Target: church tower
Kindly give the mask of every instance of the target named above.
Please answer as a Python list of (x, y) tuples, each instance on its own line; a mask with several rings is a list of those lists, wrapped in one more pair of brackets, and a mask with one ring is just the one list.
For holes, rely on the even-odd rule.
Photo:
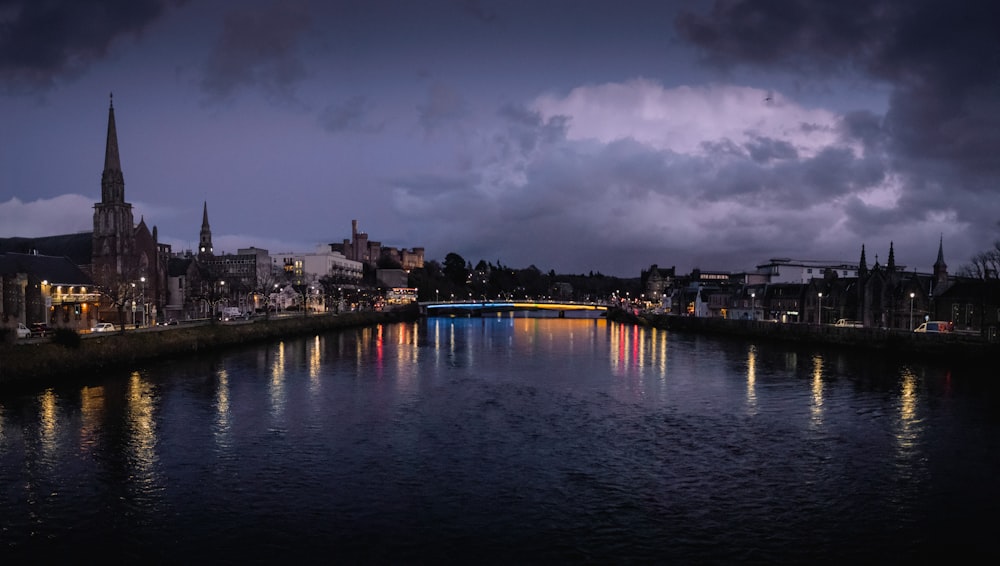
[(205, 259), (211, 257), (213, 254), (213, 249), (211, 235), (211, 230), (209, 224), (207, 212), (207, 201), (205, 201), (203, 211), (203, 219), (200, 231), (198, 255), (199, 259)]
[(104, 280), (113, 273), (126, 278), (132, 275), (126, 272), (135, 266), (131, 266), (134, 253), (134, 226), (132, 205), (124, 201), (124, 183), (120, 160), (113, 104), (113, 99), (109, 106), (109, 113), (104, 168), (102, 176), (102, 201), (94, 205), (93, 235), (92, 244), (92, 274), (99, 280)]

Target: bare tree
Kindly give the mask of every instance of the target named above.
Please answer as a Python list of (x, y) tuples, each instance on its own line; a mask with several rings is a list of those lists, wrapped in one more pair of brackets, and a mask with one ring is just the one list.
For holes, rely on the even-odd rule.
[(126, 310), (130, 307), (135, 308), (137, 297), (136, 283), (141, 276), (138, 268), (134, 262), (127, 262), (124, 267), (124, 273), (120, 273), (108, 265), (103, 266), (95, 279), (96, 286), (102, 297), (102, 305), (116, 312), (120, 333), (124, 333), (127, 324), (126, 317)]
[(992, 249), (979, 253), (971, 258), (971, 263), (960, 268), (959, 275), (983, 280), (998, 279), (1000, 272), (1000, 241), (996, 241)]
[(199, 288), (199, 292), (194, 298), (194, 300), (204, 302), (208, 308), (208, 316), (212, 325), (217, 321), (216, 312), (219, 306), (229, 301), (234, 286), (232, 282), (227, 280), (218, 270), (211, 268), (207, 268), (203, 271)]
[(256, 287), (254, 290), (262, 295), (266, 299), (265, 308), (265, 317), (270, 318), (271, 307), (270, 303), (272, 294), (277, 292), (280, 285), (285, 280), (283, 272), (276, 271), (270, 264), (257, 265), (256, 282)]

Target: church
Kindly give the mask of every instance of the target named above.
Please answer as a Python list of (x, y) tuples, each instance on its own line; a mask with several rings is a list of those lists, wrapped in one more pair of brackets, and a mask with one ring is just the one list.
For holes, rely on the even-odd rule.
[[(125, 200), (125, 183), (121, 163), (113, 102), (109, 106), (104, 165), (101, 180), (101, 201), (94, 204), (93, 229), (89, 232), (29, 238), (0, 238), (0, 258), (7, 258), (6, 264), (30, 272), (14, 273), (12, 267), (1, 273), (3, 291), (2, 316), (7, 326), (14, 317), (21, 323), (43, 322), (55, 327), (64, 326), (79, 330), (89, 328), (98, 322), (110, 322), (120, 325), (138, 326), (155, 324), (162, 312), (165, 299), (167, 261), (171, 254), (170, 246), (158, 242), (156, 226), (150, 230), (143, 217), (135, 224), (132, 205)], [(80, 270), (71, 281), (54, 281), (32, 267), (46, 262), (13, 261), (21, 256), (63, 258)], [(61, 293), (64, 287), (71, 287), (78, 292)]]

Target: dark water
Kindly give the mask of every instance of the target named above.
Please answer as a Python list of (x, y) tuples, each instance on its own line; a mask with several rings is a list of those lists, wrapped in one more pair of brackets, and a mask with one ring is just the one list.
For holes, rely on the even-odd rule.
[(257, 563), (762, 563), (923, 563), (929, 558), (952, 561), (975, 552), (995, 560), (1000, 444), (996, 372), (903, 363), (854, 354), (694, 336), (591, 320), (510, 318), (432, 320), (336, 333), (90, 378), (78, 385), (0, 397), (0, 562)]

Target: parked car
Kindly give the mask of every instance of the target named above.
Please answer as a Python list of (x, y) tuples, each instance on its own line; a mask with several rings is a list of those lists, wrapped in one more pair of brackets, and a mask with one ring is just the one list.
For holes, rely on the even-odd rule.
[(17, 338), (29, 338), (31, 335), (31, 331), (24, 324), (18, 323), (16, 331)]
[(111, 332), (115, 331), (115, 327), (113, 323), (102, 322), (97, 324), (90, 330), (93, 332)]
[(32, 336), (41, 337), (47, 336), (52, 333), (52, 329), (45, 323), (39, 322), (37, 323), (32, 323), (30, 328)]
[(858, 328), (862, 328), (864, 324), (859, 321), (852, 320), (848, 319), (839, 319), (834, 326), (841, 327)]
[(954, 331), (953, 323), (945, 321), (928, 321), (920, 324), (914, 331), (918, 333), (949, 333)]

